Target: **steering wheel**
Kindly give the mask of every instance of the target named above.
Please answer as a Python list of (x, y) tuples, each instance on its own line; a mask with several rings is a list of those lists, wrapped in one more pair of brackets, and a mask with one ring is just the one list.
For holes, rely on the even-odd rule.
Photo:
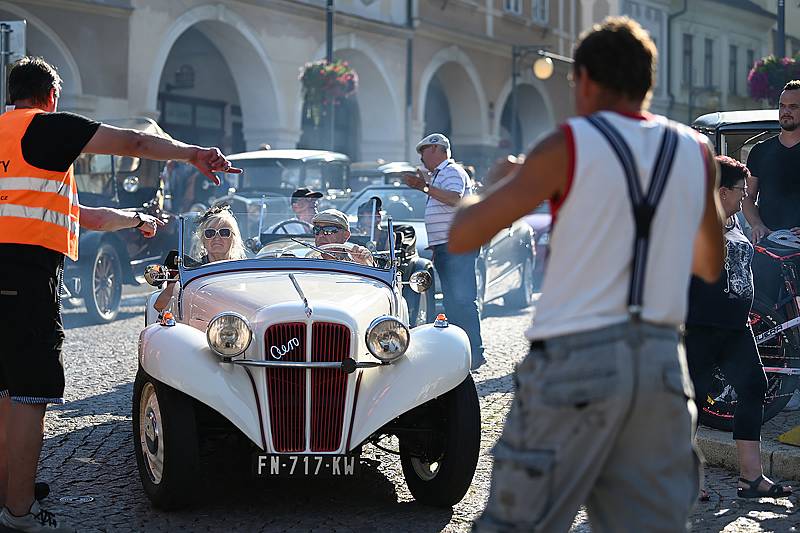
[(307, 222), (299, 219), (290, 219), (281, 222), (272, 228), (272, 233), (278, 233), (280, 229), (284, 229), (284, 233), (289, 234), (284, 228), (290, 224), (298, 224), (303, 226), (307, 233), (312, 233), (313, 229), (313, 224)]
[[(351, 253), (353, 249), (353, 245), (349, 243), (340, 244), (336, 243), (330, 243), (317, 246), (320, 251), (316, 250), (312, 250), (306, 257), (309, 258), (320, 258), (327, 259), (344, 260), (353, 262), (357, 262)], [(325, 251), (324, 255), (321, 251)]]

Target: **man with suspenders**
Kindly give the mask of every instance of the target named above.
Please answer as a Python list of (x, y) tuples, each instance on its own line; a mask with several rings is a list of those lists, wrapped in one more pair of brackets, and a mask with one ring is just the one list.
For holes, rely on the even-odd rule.
[(548, 264), (532, 326), (526, 332), (532, 348), (515, 372), (517, 391), (502, 437), (495, 448), (492, 488), (486, 510), (474, 526), (476, 531), (568, 531), (580, 504), (586, 504), (593, 531), (678, 531), (686, 528), (689, 511), (698, 494), (698, 464), (691, 440), (696, 413), (679, 330), (686, 316), (690, 273), (712, 282), (718, 277), (723, 260), (722, 219), (716, 194), (717, 171), (709, 141), (687, 128), (645, 111), (656, 71), (656, 46), (636, 21), (611, 17), (582, 36), (575, 52), (574, 76), (577, 115), (533, 148), (522, 165), (505, 164), (493, 172), (505, 177), (491, 187), (482, 198), (464, 202), (453, 223), (449, 244), (454, 254), (476, 248), (500, 229), (550, 199), (554, 220)]

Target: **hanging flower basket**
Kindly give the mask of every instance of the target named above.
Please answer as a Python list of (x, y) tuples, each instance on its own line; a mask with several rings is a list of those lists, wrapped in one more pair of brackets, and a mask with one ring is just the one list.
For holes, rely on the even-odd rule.
[(325, 114), (328, 104), (338, 105), (344, 100), (356, 94), (358, 83), (358, 78), (357, 74), (346, 61), (337, 60), (331, 63), (323, 60), (305, 64), (300, 77), (306, 106), (307, 118), (311, 118), (316, 128)]
[(772, 106), (776, 106), (785, 83), (794, 79), (800, 79), (800, 61), (796, 58), (778, 58), (771, 55), (757, 61), (749, 72), (747, 80), (749, 95), (755, 99), (767, 99)]

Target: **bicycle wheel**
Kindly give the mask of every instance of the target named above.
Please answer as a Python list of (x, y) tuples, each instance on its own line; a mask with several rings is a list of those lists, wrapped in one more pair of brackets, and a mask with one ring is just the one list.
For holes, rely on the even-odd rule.
[[(716, 368), (714, 372), (714, 380), (703, 404), (699, 416), (700, 423), (705, 426), (724, 431), (733, 431), (733, 419), (737, 398), (732, 386), (728, 383), (720, 369)], [(798, 350), (785, 331), (757, 346), (764, 367), (798, 368)], [(763, 423), (771, 419), (783, 409), (790, 399), (798, 381), (798, 376), (773, 373), (767, 373), (768, 383), (764, 407)], [(775, 326), (784, 323), (787, 319), (783, 309), (775, 310), (772, 304), (757, 295), (754, 300), (749, 319), (755, 336)]]

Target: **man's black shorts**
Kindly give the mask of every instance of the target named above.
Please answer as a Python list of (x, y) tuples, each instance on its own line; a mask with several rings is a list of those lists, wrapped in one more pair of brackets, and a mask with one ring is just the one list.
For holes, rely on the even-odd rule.
[(62, 360), (62, 350), (64, 331), (60, 313), (57, 278), (35, 269), (22, 270), (0, 265), (0, 396), (11, 396), (13, 401), (32, 404), (51, 403), (63, 403), (64, 375)]

